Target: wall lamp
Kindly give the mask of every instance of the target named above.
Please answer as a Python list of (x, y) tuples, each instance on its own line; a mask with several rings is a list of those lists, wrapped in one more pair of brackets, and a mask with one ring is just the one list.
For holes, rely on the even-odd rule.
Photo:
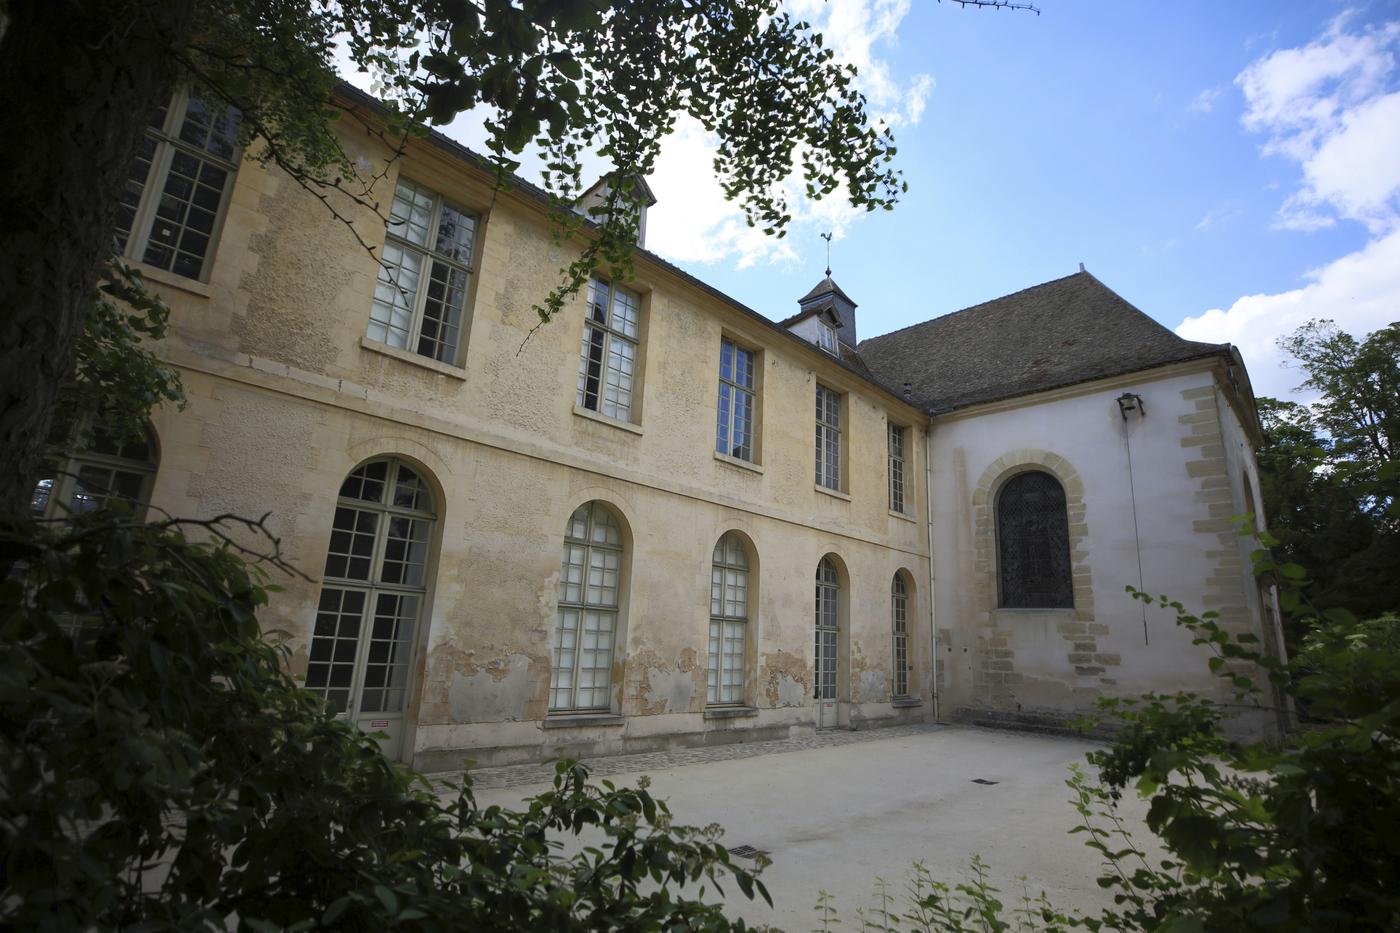
[(1127, 421), (1130, 413), (1136, 412), (1139, 417), (1145, 417), (1145, 403), (1140, 395), (1133, 393), (1125, 392), (1116, 399), (1123, 420)]

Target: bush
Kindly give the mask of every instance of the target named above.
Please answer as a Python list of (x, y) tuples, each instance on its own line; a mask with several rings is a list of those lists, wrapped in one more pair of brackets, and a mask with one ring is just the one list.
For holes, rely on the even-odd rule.
[[(426, 930), (745, 929), (703, 899), (705, 886), (732, 880), (746, 895), (768, 895), (752, 870), (733, 864), (715, 826), (700, 829), (673, 824), (668, 809), (645, 789), (591, 785), (582, 766), (560, 763), (551, 789), (516, 810), (477, 806), (468, 780), (449, 794), (383, 757), (372, 739), (328, 715), (320, 701), (284, 673), (284, 648), (264, 637), (255, 615), (268, 598), (267, 571), (284, 566), (261, 524), (225, 517), (206, 522), (134, 523), (119, 511), (100, 511), (55, 528), (32, 523), (0, 532), (0, 922), (4, 929), (279, 930)], [(561, 838), (586, 832), (597, 843), (563, 853)], [(260, 539), (272, 550), (261, 556), (237, 543)]]

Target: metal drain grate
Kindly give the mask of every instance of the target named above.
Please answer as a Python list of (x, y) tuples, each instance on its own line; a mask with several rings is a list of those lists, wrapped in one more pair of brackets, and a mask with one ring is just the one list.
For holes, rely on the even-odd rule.
[(759, 855), (768, 855), (769, 853), (765, 851), (749, 845), (739, 845), (741, 846), (730, 847), (728, 851), (731, 855), (743, 858), (754, 858)]
[(989, 780), (980, 778), (970, 780), (973, 783), (990, 786), (998, 784), (998, 781)]

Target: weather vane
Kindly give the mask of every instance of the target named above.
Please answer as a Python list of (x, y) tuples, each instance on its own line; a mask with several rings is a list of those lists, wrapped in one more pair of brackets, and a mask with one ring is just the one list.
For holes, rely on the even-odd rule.
[(826, 232), (819, 235), (827, 242), (827, 258), (825, 274), (829, 277), (831, 275), (830, 256), (831, 241), (833, 237), (833, 232)]

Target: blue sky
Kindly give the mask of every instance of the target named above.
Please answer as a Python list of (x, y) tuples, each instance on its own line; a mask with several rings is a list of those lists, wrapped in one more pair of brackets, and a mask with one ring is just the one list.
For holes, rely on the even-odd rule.
[[(714, 141), (687, 118), (667, 140), (650, 183), (659, 200), (648, 217), (648, 247), (760, 312), (780, 320), (823, 274), (826, 230), (835, 232), (831, 261), (835, 278), (857, 303), (860, 336), (873, 336), (1077, 271), (1079, 263), (1134, 304), (1185, 337), (1240, 346), (1260, 395), (1289, 395), (1298, 371), (1283, 368), (1276, 340), (1311, 318), (1330, 318), (1359, 336), (1400, 318), (1400, 0), (1167, 0), (1036, 0), (1042, 15), (972, 8), (931, 0), (783, 0), (787, 9), (814, 23), (840, 58), (858, 65), (871, 110), (894, 127), (909, 193), (893, 212), (860, 213), (838, 200), (795, 203), (795, 220), (783, 241), (744, 226), (738, 205), (724, 201), (710, 169)], [(467, 113), (444, 131), (479, 150), (484, 136), (480, 114)], [(597, 176), (607, 166), (592, 158), (584, 173)]]
[(1358, 6), (1327, 2), (1105, 2), (1037, 0), (1043, 15), (969, 9), (929, 0), (795, 0), (843, 54), (862, 68), (875, 109), (892, 116), (909, 193), (895, 211), (853, 216), (837, 203), (803, 207), (786, 241), (777, 244), (736, 228), (738, 214), (695, 183), (708, 158), (703, 133), (681, 129), (652, 182), (660, 200), (651, 217), (650, 247), (771, 318), (785, 317), (822, 274), (826, 248), (818, 233), (834, 228), (833, 276), (856, 301), (862, 338), (897, 328), (1076, 271), (1079, 264), (1159, 321), (1193, 338), (1241, 344), (1260, 394), (1286, 392), (1297, 373), (1281, 370), (1273, 339), (1310, 317), (1334, 317), (1358, 334), (1400, 317), (1400, 240), (1395, 219), (1400, 180), (1400, 3), (1386, 0)]

